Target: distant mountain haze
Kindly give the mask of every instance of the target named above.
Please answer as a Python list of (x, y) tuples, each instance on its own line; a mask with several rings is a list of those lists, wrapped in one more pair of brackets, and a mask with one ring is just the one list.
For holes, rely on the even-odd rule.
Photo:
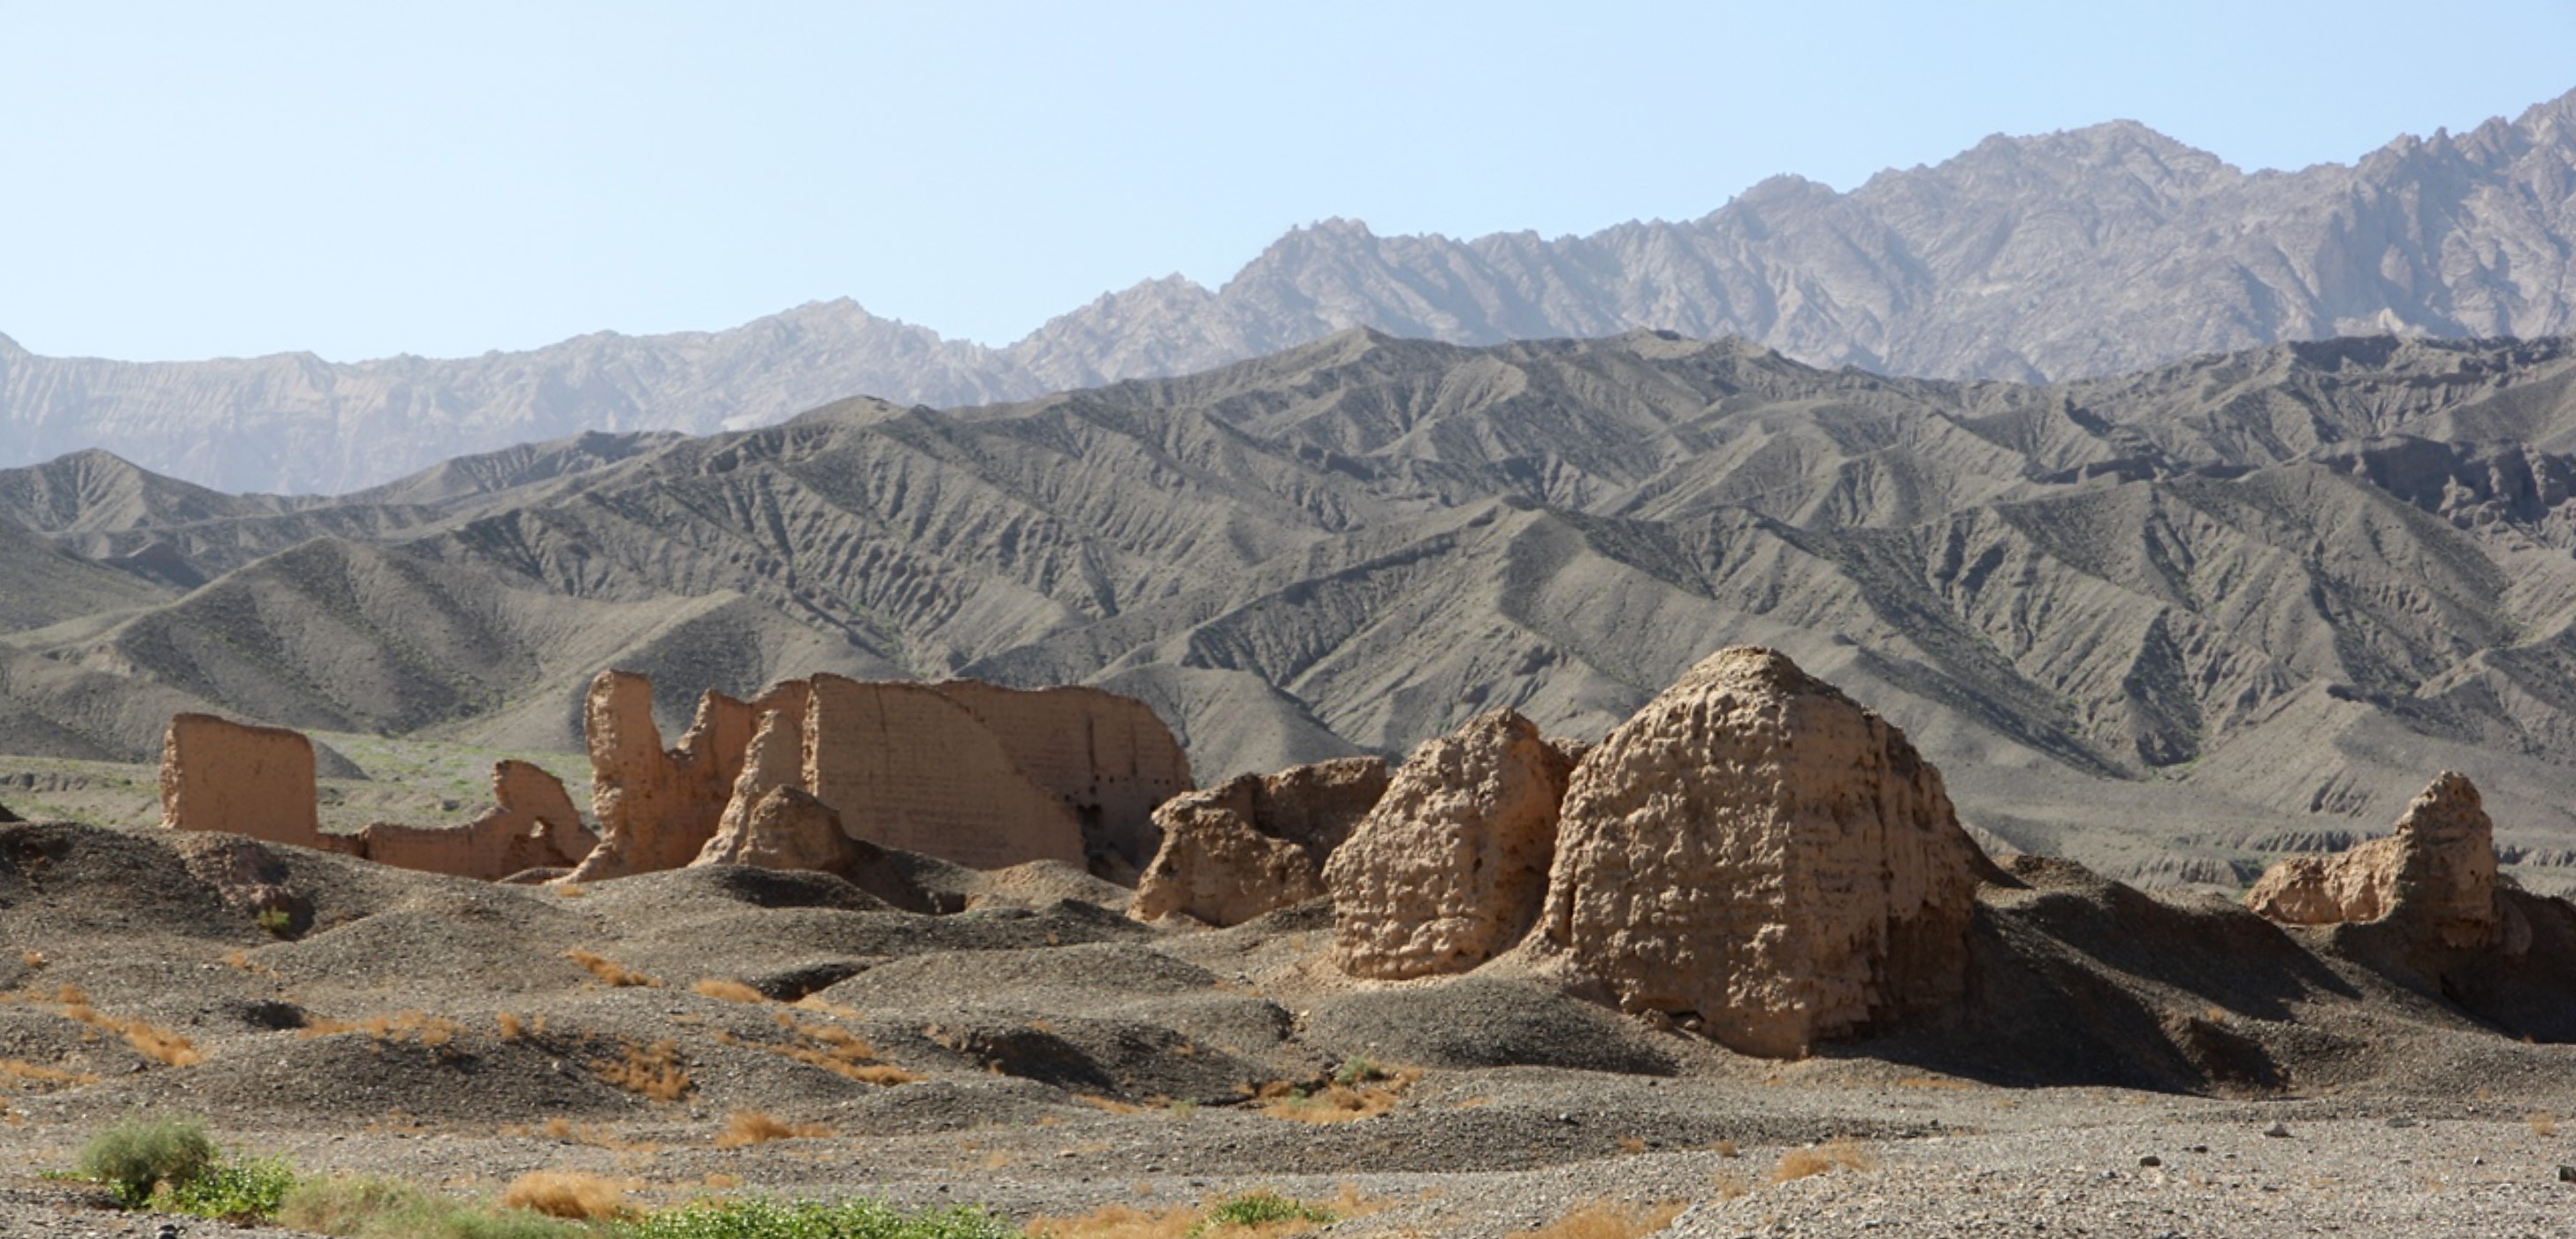
[(975, 676), (1018, 685), (1088, 682), (1145, 699), (1176, 729), (1202, 782), (1361, 750), (1397, 754), (1485, 709), (1509, 704), (1559, 736), (1597, 736), (1715, 647), (1774, 645), (1899, 723), (1946, 773), (1966, 818), (1995, 837), (2141, 879), (2240, 882), (2254, 856), (2384, 828), (2435, 771), (2468, 772), (2526, 878), (2576, 877), (2576, 347), (2567, 342), (2339, 339), (2203, 357), (2134, 374), (2047, 385), (1907, 379), (1808, 367), (1758, 345), (1648, 333), (1473, 348), (1355, 330), (1218, 370), (949, 411), (852, 398), (769, 427), (704, 437), (600, 433), (457, 460), (341, 501), (232, 496), (157, 475), (95, 450), (0, 475), (0, 751), (147, 759), (171, 711), (202, 708), (314, 730), (421, 734), (516, 750), (574, 746), (584, 683), (607, 665), (648, 672), (675, 727), (703, 686), (744, 694), (784, 675)]
[(164, 474), (232, 491), (343, 493), (387, 482), (448, 457), (592, 431), (676, 430), (699, 434), (764, 425), (831, 400), (867, 394), (901, 405), (972, 406), (1131, 378), (1187, 373), (1286, 349), (1353, 327), (1467, 345), (1665, 329), (1695, 338), (1742, 336), (1810, 364), (1933, 377), (2051, 381), (2119, 374), (2198, 354), (2354, 334), (2535, 337), (2576, 331), (2576, 93), (2463, 133), (2401, 138), (2351, 164), (2252, 174), (2128, 121), (2038, 137), (1994, 137), (1939, 165), (1884, 172), (1846, 194), (1790, 176), (1764, 182), (1698, 221), (1624, 224), (1583, 238), (1384, 236), (1339, 219), (1288, 233), (1216, 291), (1176, 277), (1143, 283), (1065, 313), (1008, 347), (986, 347), (872, 315), (850, 301), (810, 304), (730, 330), (642, 337), (597, 333), (529, 352), (332, 364), (307, 355), (150, 364), (37, 357), (0, 337), (0, 465), (32, 463), (96, 446)]

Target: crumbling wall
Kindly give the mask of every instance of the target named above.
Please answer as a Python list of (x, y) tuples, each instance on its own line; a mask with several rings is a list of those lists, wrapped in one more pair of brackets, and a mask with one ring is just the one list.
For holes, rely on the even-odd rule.
[(247, 725), (204, 714), (178, 714), (168, 724), (159, 776), (165, 828), (230, 833), (271, 842), (313, 847), (320, 843), (315, 754), (309, 739), (290, 729)]

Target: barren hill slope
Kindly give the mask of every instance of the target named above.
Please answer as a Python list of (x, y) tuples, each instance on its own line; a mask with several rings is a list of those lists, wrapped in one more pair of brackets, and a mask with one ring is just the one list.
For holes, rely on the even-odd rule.
[(1354, 326), (1466, 344), (1654, 330), (1752, 339), (1804, 361), (1894, 373), (2042, 381), (2114, 374), (2205, 352), (2360, 333), (2536, 336), (2576, 330), (2576, 93), (2463, 133), (2399, 138), (2351, 163), (2249, 173), (2129, 121), (2033, 137), (1993, 137), (1941, 164), (1885, 171), (1846, 193), (1790, 176), (1766, 181), (1697, 220), (1626, 223), (1588, 236), (1383, 237), (1342, 219), (1291, 231), (1213, 291), (1174, 275), (1100, 297), (1003, 348), (948, 339), (840, 301), (802, 306), (731, 330), (643, 337), (598, 333), (532, 351), (448, 360), (402, 357), (339, 365), (307, 355), (152, 364), (35, 356), (0, 336), (0, 467), (99, 446), (158, 470), (229, 489), (341, 493), (381, 483), (448, 455), (591, 431), (716, 431), (760, 425), (850, 395), (953, 407), (1123, 379), (1194, 371), (1290, 348)]
[[(53, 548), (122, 555), (140, 538), (213, 583), (143, 612), (69, 621), (9, 638), (30, 659), (290, 723), (568, 744), (573, 686), (608, 662), (654, 669), (675, 717), (698, 685), (747, 692), (773, 676), (817, 670), (1103, 684), (1151, 701), (1182, 735), (1203, 778), (1365, 749), (1396, 753), (1484, 708), (1511, 704), (1557, 733), (1596, 733), (1713, 647), (1748, 641), (1777, 646), (1891, 715), (1948, 771), (1971, 821), (2027, 848), (2077, 854), (2126, 874), (2230, 880), (2250, 855), (2385, 821), (2436, 768), (2465, 769), (2489, 792), (2511, 860), (2576, 860), (2576, 634), (2576, 353), (2564, 343), (2339, 340), (2201, 358), (2137, 375), (2054, 386), (1902, 380), (1810, 368), (1754, 345), (1651, 335), (1471, 348), (1355, 332), (1211, 372), (948, 412), (848, 401), (763, 430), (576, 453), (579, 464), (485, 491), (424, 481), (366, 500), (50, 536)], [(328, 538), (280, 549), (274, 540), (310, 525)]]

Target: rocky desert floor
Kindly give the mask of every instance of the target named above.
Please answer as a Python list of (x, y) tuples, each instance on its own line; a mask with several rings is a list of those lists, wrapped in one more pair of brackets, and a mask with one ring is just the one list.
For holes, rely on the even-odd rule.
[[(1331, 913), (1315, 902), (1224, 931), (1148, 926), (1121, 915), (1125, 890), (1056, 864), (981, 874), (909, 856), (870, 883), (723, 865), (562, 889), (488, 884), (387, 869), (344, 857), (178, 833), (37, 823), (0, 827), (0, 1100), (0, 1233), (34, 1235), (289, 1234), (104, 1210), (94, 1188), (53, 1179), (91, 1132), (134, 1112), (202, 1116), (230, 1148), (291, 1159), (302, 1173), (388, 1173), (463, 1195), (489, 1195), (530, 1170), (575, 1169), (621, 1180), (645, 1204), (742, 1193), (984, 1205), (1019, 1222), (1175, 1210), (1255, 1188), (1325, 1204), (1350, 1235), (1674, 1234), (2547, 1235), (2575, 1232), (2576, 1048), (2520, 1039), (2570, 1019), (2561, 990), (2467, 971), (2459, 998), (2413, 986), (2344, 930), (2284, 930), (2206, 896), (2151, 897), (2060, 863), (2024, 862), (1979, 895), (1968, 1001), (1948, 1015), (1789, 1062), (1746, 1057), (1494, 969), (1439, 981), (1359, 984), (1330, 968)], [(246, 887), (290, 891), (300, 923), (266, 929), (245, 909)], [(2555, 967), (2565, 929), (2549, 914), (2521, 968)]]

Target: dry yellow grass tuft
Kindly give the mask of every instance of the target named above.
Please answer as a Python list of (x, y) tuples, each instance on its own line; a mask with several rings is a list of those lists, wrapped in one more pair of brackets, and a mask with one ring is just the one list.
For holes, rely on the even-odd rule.
[(1515, 1239), (1636, 1239), (1663, 1229), (1685, 1208), (1677, 1201), (1634, 1207), (1595, 1202), (1577, 1208), (1545, 1226), (1534, 1230), (1515, 1232)]
[(639, 1215), (626, 1201), (626, 1189), (618, 1182), (594, 1175), (572, 1171), (538, 1171), (523, 1175), (510, 1184), (501, 1198), (505, 1207), (532, 1211), (559, 1219), (602, 1222), (626, 1220)]
[(765, 1052), (828, 1071), (852, 1081), (878, 1085), (893, 1085), (918, 1081), (921, 1076), (890, 1065), (875, 1062), (875, 1051), (865, 1040), (835, 1025), (802, 1022), (784, 1010), (774, 1015), (777, 1024), (796, 1038), (787, 1044), (749, 1041), (727, 1032), (719, 1032), (716, 1039), (722, 1044)]
[(766, 1002), (767, 998), (757, 990), (738, 981), (715, 978), (702, 978), (691, 985), (690, 991), (701, 996), (737, 1003), (756, 1004)]
[(1328, 1084), (1320, 1090), (1311, 1092), (1278, 1081), (1264, 1086), (1256, 1096), (1258, 1112), (1269, 1117), (1309, 1123), (1337, 1123), (1372, 1118), (1389, 1112), (1400, 1102), (1403, 1093), (1419, 1076), (1417, 1070), (1392, 1074), (1374, 1082), (1356, 1085)]
[(1631, 1136), (1617, 1138), (1616, 1145), (1623, 1154), (1635, 1155), (1644, 1153), (1647, 1147), (1646, 1143), (1642, 1138)]
[(2543, 1110), (2531, 1113), (2527, 1119), (2527, 1124), (2535, 1136), (2545, 1138), (2554, 1137), (2558, 1130), (2558, 1117), (2552, 1112)]
[(1711, 1150), (1724, 1158), (1733, 1159), (1740, 1155), (1739, 1146), (1733, 1140), (1721, 1138), (1711, 1146)]
[(77, 1087), (97, 1083), (101, 1078), (94, 1074), (65, 1070), (14, 1059), (0, 1059), (0, 1082), (18, 1083), (41, 1088), (50, 1087)]
[(550, 888), (554, 894), (562, 898), (579, 898), (586, 895), (586, 889), (576, 884), (565, 882), (553, 884)]
[(1748, 1178), (1741, 1172), (1729, 1170), (1716, 1172), (1712, 1177), (1712, 1189), (1720, 1200), (1733, 1200), (1746, 1196), (1751, 1192), (1753, 1186)]
[(624, 1042), (622, 1060), (602, 1060), (591, 1063), (594, 1071), (606, 1082), (655, 1101), (676, 1101), (688, 1095), (694, 1086), (678, 1060), (676, 1042), (663, 1039), (646, 1048)]
[(1783, 1183), (1841, 1169), (1865, 1172), (1875, 1164), (1866, 1150), (1849, 1137), (1838, 1137), (1819, 1146), (1787, 1151), (1769, 1176), (1773, 1183)]
[(48, 960), (44, 953), (38, 950), (30, 949), (23, 949), (20, 954), (22, 965), (30, 969), (41, 969), (47, 966)]
[[(185, 1036), (141, 1020), (109, 1016), (96, 1010), (83, 992), (75, 986), (63, 985), (56, 990), (51, 1001), (64, 1017), (119, 1036), (139, 1054), (169, 1066), (187, 1067), (203, 1061), (203, 1056)], [(19, 999), (43, 1003), (43, 998), (20, 994)]]
[(715, 1148), (735, 1148), (788, 1139), (827, 1137), (832, 1134), (828, 1128), (818, 1124), (790, 1124), (758, 1110), (736, 1110), (729, 1116), (727, 1124), (714, 1140)]
[(1073, 1100), (1114, 1115), (1129, 1115), (1141, 1113), (1150, 1107), (1126, 1102), (1112, 1098), (1085, 1094), (1075, 1094)]
[(1036, 1239), (1181, 1239), (1201, 1233), (1203, 1218), (1201, 1210), (1184, 1207), (1150, 1211), (1126, 1205), (1112, 1204), (1078, 1216), (1033, 1218), (1026, 1226), (1026, 1233)]
[(503, 1011), (495, 1014), (495, 1022), (500, 1038), (505, 1041), (513, 1042), (528, 1038), (544, 1037), (546, 1028), (544, 1016), (523, 1017), (513, 1012)]
[(660, 982), (646, 975), (626, 968), (594, 952), (578, 948), (565, 951), (564, 956), (589, 971), (604, 984), (613, 987), (658, 987)]

